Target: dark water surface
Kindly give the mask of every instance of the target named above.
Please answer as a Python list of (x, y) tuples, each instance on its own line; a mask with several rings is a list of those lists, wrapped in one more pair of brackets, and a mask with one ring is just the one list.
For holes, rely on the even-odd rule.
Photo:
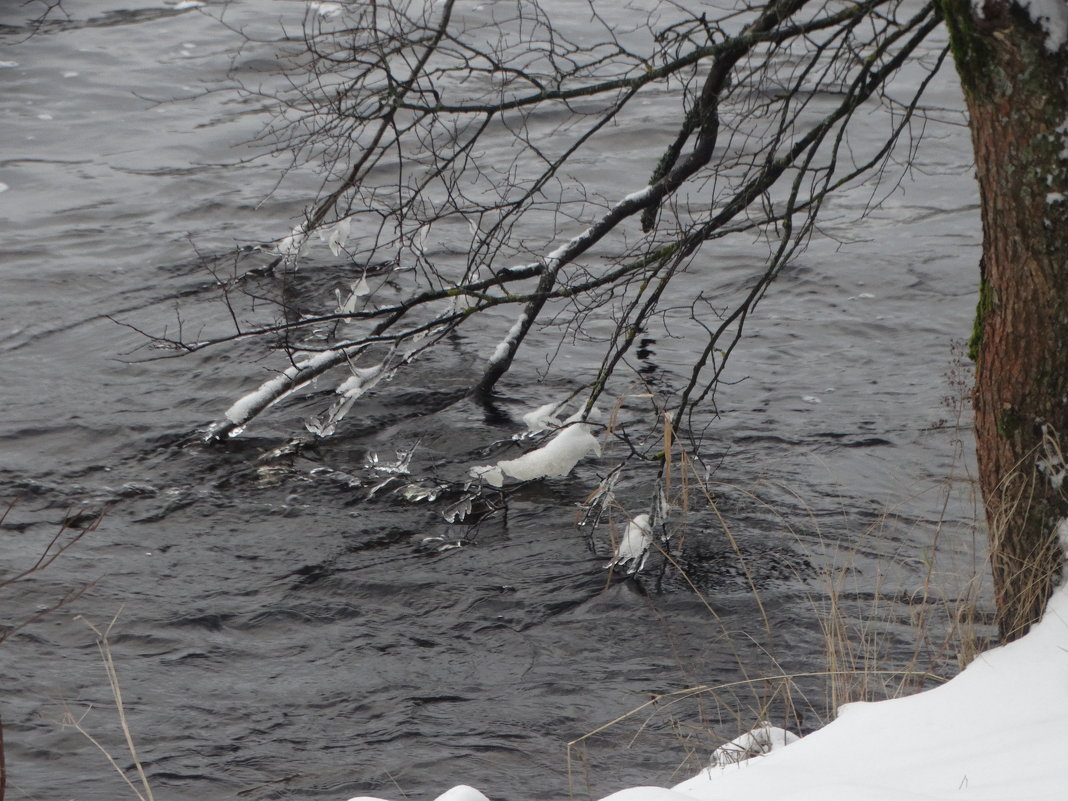
[[(315, 175), (270, 194), (282, 166), (247, 146), (265, 121), (260, 103), (213, 91), (234, 71), (250, 83), (275, 59), (277, 45), (240, 43), (232, 28), (266, 38), (300, 21), (305, 5), (291, 0), (244, 0), (200, 10), (117, 0), (73, 0), (31, 39), (24, 7), (9, 2), (0, 11), (0, 183), (0, 506), (17, 500), (0, 532), (0, 576), (30, 566), (67, 519), (110, 506), (102, 524), (45, 571), (0, 591), (0, 623), (12, 626), (90, 581), (82, 596), (0, 645), (0, 699), (12, 799), (133, 797), (94, 745), (61, 722), (69, 712), (127, 767), (120, 728), (93, 635), (76, 615), (103, 627), (118, 614), (110, 636), (130, 726), (158, 798), (344, 798), (361, 793), (427, 799), (459, 782), (474, 784), (496, 800), (602, 795), (628, 785), (669, 783), (694, 772), (715, 745), (751, 722), (760, 703), (812, 729), (826, 712), (823, 679), (798, 680), (809, 696), (792, 715), (768, 682), (742, 685), (729, 711), (708, 694), (674, 705), (667, 700), (568, 751), (565, 745), (664, 692), (826, 667), (819, 617), (830, 575), (853, 564), (841, 587), (849, 615), (867, 616), (876, 596), (906, 597), (923, 588), (938, 539), (937, 594), (955, 598), (978, 563), (969, 484), (970, 431), (956, 427), (953, 344), (969, 334), (977, 272), (978, 218), (966, 132), (956, 111), (940, 112), (908, 178), (865, 221), (857, 221), (873, 190), (863, 186), (831, 204), (820, 237), (771, 290), (738, 353), (715, 420), (707, 431), (719, 517), (697, 503), (686, 522), (688, 583), (669, 570), (663, 588), (607, 581), (608, 535), (600, 530), (592, 542), (574, 525), (576, 506), (612, 463), (611, 454), (580, 465), (572, 477), (526, 488), (477, 531), (445, 523), (438, 508), (350, 486), (347, 476), (365, 477), (368, 451), (387, 457), (418, 442), (412, 473), (455, 478), (486, 458), (478, 448), (520, 430), (516, 415), (571, 389), (528, 368), (505, 381), (499, 418), (455, 394), (509, 324), (466, 340), (373, 394), (331, 439), (294, 460), (261, 460), (314, 409), (329, 386), (281, 405), (224, 447), (204, 448), (195, 435), (279, 364), (247, 365), (248, 344), (184, 359), (145, 361), (144, 340), (109, 317), (156, 329), (176, 323), (176, 302), (186, 331), (226, 324), (207, 265), (226, 270), (228, 248), (285, 235), (314, 191)], [(727, 243), (677, 291), (738, 289), (759, 263), (760, 246)], [(648, 137), (670, 131), (677, 111), (667, 98), (643, 128), (620, 130), (617, 175), (649, 173)], [(689, 370), (686, 326), (648, 345), (647, 375), (662, 388), (677, 385)], [(873, 624), (889, 664), (906, 660), (914, 639), (903, 604), (882, 601)], [(328, 262), (313, 263), (296, 276), (297, 290), (327, 303), (342, 276)], [(628, 475), (620, 495), (642, 512), (650, 475)], [(931, 104), (959, 109), (955, 75), (943, 73)], [(561, 357), (582, 365), (599, 362), (596, 348), (579, 344)], [(475, 538), (467, 547), (441, 551), (430, 545), (463, 537)]]

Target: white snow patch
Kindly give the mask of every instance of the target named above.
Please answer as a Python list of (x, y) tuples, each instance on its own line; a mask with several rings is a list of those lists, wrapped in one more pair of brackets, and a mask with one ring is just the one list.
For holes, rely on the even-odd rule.
[(0, 182), (0, 193), (7, 191), (10, 187), (7, 184)]
[(1058, 53), (1068, 40), (1068, 4), (1063, 0), (1017, 0), (1018, 4), (1027, 11), (1032, 20), (1041, 27), (1046, 34), (1045, 46), (1048, 53)]
[(1046, 194), (1045, 201), (1047, 205), (1063, 202), (1065, 201), (1065, 195), (1060, 192), (1050, 192)]
[(629, 575), (640, 572), (644, 567), (653, 538), (649, 514), (640, 514), (629, 521), (627, 527), (616, 548), (614, 556), (606, 567), (611, 568), (617, 566), (626, 567)]
[(1064, 552), (1068, 557), (1068, 518), (1062, 518), (1059, 522), (1055, 530), (1058, 542)]
[(802, 738), (787, 730), (773, 725), (767, 721), (761, 721), (751, 730), (730, 741), (717, 749), (713, 754), (710, 761), (710, 767), (721, 767), (740, 763), (755, 757), (765, 755), (797, 741)]
[(487, 797), (475, 788), (465, 785), (459, 785), (438, 796), (434, 801), (490, 801)]

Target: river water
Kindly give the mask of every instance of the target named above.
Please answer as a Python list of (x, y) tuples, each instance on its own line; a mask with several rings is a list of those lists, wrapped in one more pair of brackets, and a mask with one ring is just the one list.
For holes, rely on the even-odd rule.
[[(462, 475), (478, 444), (511, 437), (515, 416), (568, 390), (562, 378), (540, 383), (536, 366), (519, 368), (503, 385), (499, 417), (454, 393), (508, 325), (460, 340), (447, 361), (417, 368), (369, 397), (339, 434), (292, 463), (259, 460), (316, 407), (306, 398), (281, 405), (224, 447), (202, 447), (195, 436), (277, 365), (247, 363), (252, 345), (180, 359), (150, 360), (143, 338), (112, 319), (148, 326), (211, 326), (223, 314), (208, 267), (221, 268), (234, 245), (273, 240), (290, 230), (317, 183), (298, 174), (274, 191), (285, 160), (264, 158), (252, 143), (266, 120), (263, 102), (216, 90), (237, 76), (250, 86), (272, 69), (279, 25), (299, 26), (305, 4), (291, 0), (243, 0), (197, 9), (138, 0), (70, 0), (32, 37), (26, 20), (37, 8), (9, 2), (0, 11), (0, 183), (0, 407), (0, 504), (14, 503), (0, 532), (0, 566), (6, 576), (32, 565), (66, 520), (76, 529), (107, 505), (101, 524), (44, 571), (0, 590), (0, 624), (15, 625), (89, 583), (80, 596), (0, 644), (1, 702), (11, 799), (133, 797), (97, 747), (63, 721), (68, 713), (129, 769), (111, 692), (92, 633), (78, 615), (103, 628), (117, 615), (110, 637), (130, 729), (158, 798), (430, 798), (455, 783), (473, 783), (495, 800), (601, 796), (621, 787), (682, 779), (767, 705), (768, 714), (810, 731), (827, 716), (826, 678), (799, 678), (790, 703), (764, 675), (823, 671), (828, 586), (835, 586), (855, 643), (875, 639), (881, 667), (909, 664), (919, 617), (942, 615), (943, 603), (920, 603), (923, 589), (953, 604), (983, 565), (970, 476), (971, 432), (959, 411), (969, 377), (958, 347), (971, 328), (979, 244), (977, 200), (956, 78), (947, 68), (935, 83), (925, 141), (904, 181), (863, 221), (870, 186), (835, 199), (820, 234), (768, 293), (739, 352), (710, 431), (711, 489), (719, 513), (696, 501), (686, 521), (686, 581), (670, 570), (663, 586), (607, 580), (608, 535), (589, 538), (574, 525), (576, 506), (611, 463), (608, 457), (582, 464), (571, 478), (527, 487), (475, 532), (446, 524), (437, 509), (355, 489), (337, 478), (361, 472), (368, 455), (420, 443), (415, 468)], [(642, 126), (617, 133), (619, 175), (649, 173), (648, 137), (674, 125), (676, 110), (667, 97)], [(645, 348), (646, 374), (667, 382), (684, 375), (690, 354), (685, 338), (660, 337)], [(762, 255), (741, 244), (723, 247), (714, 286), (742, 286)], [(740, 682), (732, 688), (658, 703), (567, 748), (660, 693)], [(956, 653), (940, 646), (935, 622), (916, 665), (951, 672)], [(300, 276), (300, 292), (329, 298), (337, 276), (312, 264)], [(646, 498), (649, 475), (627, 477), (624, 497)], [(597, 363), (596, 350), (578, 344), (567, 354), (577, 364)], [(423, 541), (448, 542), (472, 537), (463, 548), (439, 550)]]

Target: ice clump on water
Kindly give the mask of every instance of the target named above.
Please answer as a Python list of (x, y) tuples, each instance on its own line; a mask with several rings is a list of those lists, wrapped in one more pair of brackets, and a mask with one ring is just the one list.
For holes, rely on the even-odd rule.
[(723, 767), (743, 762), (751, 758), (764, 755), (802, 739), (794, 733), (765, 721), (761, 721), (754, 728), (716, 749), (710, 760), (710, 767)]
[(495, 487), (501, 487), (506, 477), (522, 481), (566, 476), (582, 458), (591, 453), (600, 454), (600, 442), (592, 432), (596, 427), (588, 423), (574, 423), (558, 431), (546, 444), (515, 459), (499, 461), (496, 465), (472, 467), (469, 475)]
[(614, 556), (606, 567), (611, 568), (617, 566), (626, 567), (628, 575), (634, 575), (642, 570), (647, 559), (649, 550), (653, 540), (649, 514), (640, 514), (629, 521), (627, 527), (616, 548)]

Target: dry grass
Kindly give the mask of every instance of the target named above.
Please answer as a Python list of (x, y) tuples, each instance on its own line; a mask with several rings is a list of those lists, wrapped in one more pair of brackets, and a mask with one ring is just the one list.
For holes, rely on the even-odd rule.
[(140, 787), (130, 778), (107, 748), (84, 727), (83, 721), (91, 709), (87, 709), (78, 717), (68, 710), (62, 725), (75, 729), (97, 748), (140, 801), (154, 801), (152, 789), (137, 752), (135, 742), (128, 724), (119, 679), (108, 638), (111, 631), (121, 613), (121, 609), (103, 631), (81, 616), (75, 618), (84, 622), (96, 636), (96, 643), (103, 662), (129, 757), (135, 769)]
[[(1020, 529), (1032, 530), (1050, 525), (1044, 521), (1054, 517), (1050, 510), (1047, 496), (1049, 477), (1038, 468), (1033, 457), (1029, 456), (996, 487), (991, 507), (995, 510), (989, 526), (991, 562), (994, 579), (995, 603), (1001, 615), (999, 626), (1002, 639), (1008, 641), (1023, 635), (1038, 618), (1063, 570), (1064, 552), (1057, 529), (1040, 531), (1042, 536), (1030, 537), (1020, 536)], [(1059, 464), (1064, 465), (1056, 440), (1044, 435), (1046, 459), (1051, 459), (1050, 450), (1054, 449)]]
[[(979, 611), (987, 605), (988, 579), (980, 528), (981, 513), (973, 478), (963, 468), (940, 484), (940, 513), (936, 520), (912, 524), (924, 529), (901, 538), (901, 516), (888, 507), (879, 519), (845, 543), (823, 535), (819, 518), (796, 493), (768, 484), (745, 488), (716, 482), (672, 437), (666, 426), (662, 442), (666, 461), (659, 477), (671, 516), (658, 547), (665, 566), (687, 584), (709, 614), (709, 641), (715, 641), (718, 653), (731, 653), (739, 678), (721, 683), (701, 683), (656, 695), (618, 717), (567, 743), (567, 764), (572, 795), (595, 795), (588, 748), (606, 738), (623, 747), (634, 747), (643, 736), (674, 737), (678, 748), (674, 779), (705, 765), (712, 751), (763, 720), (792, 731), (831, 721), (842, 704), (904, 696), (950, 679), (982, 650), (991, 632), (989, 616)], [(811, 587), (805, 605), (822, 635), (825, 670), (790, 671), (759, 642), (773, 631), (772, 615), (759, 587), (760, 568), (718, 502), (726, 494), (743, 500), (745, 505), (777, 520), (781, 538), (821, 568), (818, 577), (797, 575), (797, 584)], [(710, 524), (729, 547), (751, 595), (756, 614), (754, 634), (730, 630), (677, 558), (697, 526), (707, 530)], [(963, 566), (947, 564), (962, 547), (944, 542), (948, 527), (960, 525), (946, 516), (951, 501), (963, 486), (967, 490), (972, 522), (970, 555)], [(896, 582), (870, 570), (890, 532), (907, 542), (928, 541), (917, 553), (895, 556)], [(796, 502), (788, 507), (765, 500), (762, 492), (773, 489), (773, 497), (791, 496)], [(958, 465), (964, 464), (962, 443), (958, 442)], [(908, 589), (902, 589), (901, 574), (908, 578)]]

